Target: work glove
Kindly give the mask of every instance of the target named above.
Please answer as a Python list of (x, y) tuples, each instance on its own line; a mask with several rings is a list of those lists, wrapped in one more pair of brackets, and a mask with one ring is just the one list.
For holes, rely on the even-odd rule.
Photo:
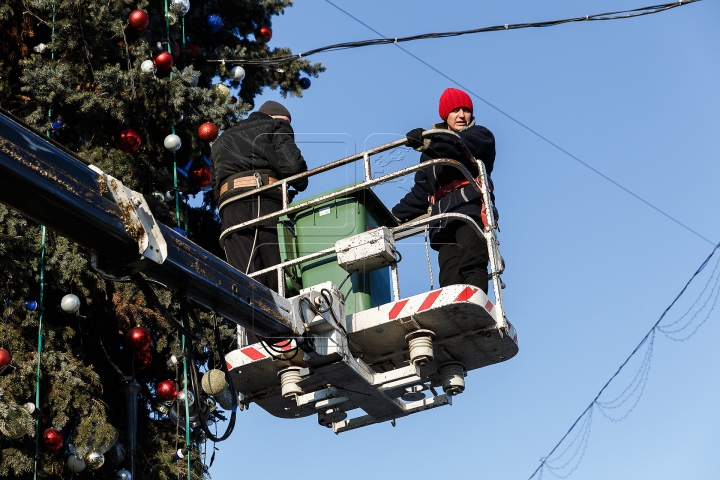
[(411, 130), (406, 134), (407, 140), (405, 143), (405, 145), (417, 151), (423, 151), (427, 146), (424, 141), (422, 134), (425, 130), (422, 128), (416, 128)]

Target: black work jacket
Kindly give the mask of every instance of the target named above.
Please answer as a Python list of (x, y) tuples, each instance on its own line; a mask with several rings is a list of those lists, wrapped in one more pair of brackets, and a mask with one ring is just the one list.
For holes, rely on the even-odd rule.
[[(436, 165), (415, 173), (415, 182), (412, 188), (398, 204), (392, 208), (392, 213), (403, 222), (427, 213), (430, 206), (430, 197), (439, 189), (457, 180), (465, 180), (464, 176), (455, 167), (444, 165)], [(432, 206), (431, 215), (443, 213), (458, 213), (468, 215), (482, 228), (483, 224), (481, 218), (482, 199), (472, 187), (467, 186), (453, 190), (443, 196)], [(493, 169), (496, 153), (494, 136), (486, 127), (475, 125), (474, 118), (470, 125), (458, 134), (475, 158), (481, 160), (484, 164), (489, 178)], [(440, 134), (431, 136), (420, 159), (420, 163), (433, 159), (447, 158), (459, 161), (476, 178), (479, 174), (477, 165), (470, 161), (458, 145), (456, 137)], [(438, 249), (440, 244), (451, 240), (446, 239), (441, 235), (445, 227), (457, 225), (459, 220), (445, 219), (430, 225), (430, 237), (433, 248)], [(445, 123), (431, 126), (434, 128), (448, 128)], [(491, 195), (494, 204), (494, 195)]]
[[(255, 170), (272, 171), (274, 177), (280, 179), (307, 171), (307, 165), (294, 139), (294, 132), (289, 122), (255, 111), (245, 120), (225, 131), (213, 144), (211, 153), (213, 186), (216, 201), (220, 196), (220, 185), (231, 175), (246, 173), (251, 176)], [(307, 187), (308, 179), (301, 179), (291, 184), (296, 190), (301, 191)], [(281, 197), (281, 193), (273, 190), (268, 195)], [(235, 194), (243, 192), (239, 189)]]

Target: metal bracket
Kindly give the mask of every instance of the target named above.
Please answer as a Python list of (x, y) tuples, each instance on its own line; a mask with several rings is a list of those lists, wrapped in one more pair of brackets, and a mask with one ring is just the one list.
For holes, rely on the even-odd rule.
[(124, 186), (121, 181), (105, 173), (93, 164), (88, 167), (100, 175), (106, 182), (109, 189), (121, 210), (121, 220), (127, 233), (138, 242), (139, 252), (142, 256), (159, 264), (163, 263), (167, 257), (167, 245), (158, 225), (153, 216), (143, 195)]

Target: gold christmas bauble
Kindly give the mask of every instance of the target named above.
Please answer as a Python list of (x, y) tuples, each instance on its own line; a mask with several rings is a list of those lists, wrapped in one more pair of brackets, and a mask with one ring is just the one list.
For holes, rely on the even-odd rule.
[(105, 461), (103, 454), (96, 450), (90, 450), (85, 456), (85, 462), (86, 466), (94, 470), (96, 470), (102, 467)]

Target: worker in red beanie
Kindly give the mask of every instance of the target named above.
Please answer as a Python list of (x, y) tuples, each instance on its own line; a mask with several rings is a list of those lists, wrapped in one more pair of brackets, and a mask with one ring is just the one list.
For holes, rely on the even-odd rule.
[[(457, 213), (469, 216), (481, 228), (486, 225), (485, 208), (481, 198), (457, 168), (445, 165), (436, 165), (416, 173), (414, 186), (391, 211), (401, 221), (405, 222), (427, 213), (434, 215), (445, 213)], [(468, 284), (480, 287), (486, 294), (488, 290), (488, 252), (485, 240), (472, 225), (457, 219), (442, 219), (429, 226), (431, 247), (438, 251), (438, 261), (440, 268), (439, 282), (441, 287), (456, 284)], [(490, 175), (493, 169), (496, 153), (494, 136), (486, 127), (476, 125), (471, 98), (466, 92), (449, 87), (441, 95), (438, 109), (442, 122), (431, 126), (432, 129), (445, 129), (456, 133), (475, 158), (482, 161), (485, 166), (491, 191)], [(417, 128), (408, 132), (406, 145), (422, 153), (420, 162), (442, 158), (457, 160), (475, 177), (479, 177), (478, 166), (467, 157), (457, 142), (457, 136), (445, 134), (423, 135), (424, 129)], [(491, 192), (491, 198), (494, 205), (494, 196)]]

